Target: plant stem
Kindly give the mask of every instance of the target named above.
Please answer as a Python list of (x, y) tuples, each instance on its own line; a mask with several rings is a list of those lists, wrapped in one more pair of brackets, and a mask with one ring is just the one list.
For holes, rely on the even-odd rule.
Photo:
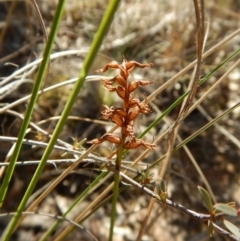
[[(34, 108), (35, 103), (37, 99), (39, 90), (47, 68), (51, 51), (57, 31), (61, 18), (63, 11), (65, 0), (59, 0), (55, 13), (50, 32), (48, 41), (45, 47), (43, 56), (43, 60), (40, 66), (33, 89), (29, 104), (23, 121), (19, 133), (18, 138), (15, 149), (11, 158), (9, 162), (10, 164), (8, 168), (2, 185), (0, 191), (0, 207), (2, 206), (12, 175), (14, 171), (15, 165), (19, 155), (22, 145), (26, 130), (29, 124)], [(24, 208), (31, 193), (30, 192), (28, 196), (24, 195), (18, 208), (16, 213), (10, 221), (5, 229), (2, 233), (1, 238), (2, 241), (6, 241), (9, 240), (19, 219)], [(33, 185), (31, 191), (33, 191), (34, 187)]]
[(109, 239), (107, 240), (111, 241), (113, 240), (113, 236), (114, 226), (116, 215), (116, 207), (118, 196), (119, 188), (120, 178), (119, 174), (121, 165), (122, 158), (124, 151), (124, 150), (123, 146), (125, 142), (125, 138), (122, 138), (121, 144), (118, 146), (117, 153), (115, 170), (114, 179), (113, 195), (112, 202), (111, 217), (109, 235)]

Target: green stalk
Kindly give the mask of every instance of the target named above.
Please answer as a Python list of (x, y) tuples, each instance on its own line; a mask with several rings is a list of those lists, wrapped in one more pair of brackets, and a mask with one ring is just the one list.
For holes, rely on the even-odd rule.
[(110, 222), (109, 239), (107, 240), (111, 241), (113, 240), (113, 236), (114, 226), (116, 215), (116, 206), (118, 198), (119, 188), (120, 178), (119, 173), (121, 165), (122, 158), (124, 153), (124, 149), (123, 146), (125, 142), (125, 138), (122, 138), (121, 144), (118, 146), (117, 153), (115, 170), (114, 179), (113, 195), (112, 200), (111, 218)]
[[(16, 215), (12, 219), (4, 232), (2, 236), (2, 241), (8, 241), (18, 221), (21, 214), (24, 209), (29, 198), (30, 197), (43, 170), (50, 154), (59, 135), (64, 125), (81, 88), (83, 85), (86, 76), (93, 62), (102, 43), (103, 39), (107, 33), (112, 21), (120, 0), (111, 0), (109, 3), (95, 37), (91, 46), (88, 54), (84, 62), (77, 81), (74, 86), (71, 94), (66, 104), (61, 116), (60, 120), (59, 120), (47, 147), (43, 155), (39, 165), (33, 177), (17, 210)], [(58, 24), (63, 8), (64, 0), (60, 0), (56, 10), (55, 19), (54, 23), (49, 36), (49, 40), (54, 38)]]
[(54, 40), (54, 38), (56, 31), (58, 23), (57, 16), (60, 20), (59, 12), (56, 11), (56, 20), (53, 24), (52, 29), (52, 34), (50, 34), (48, 44), (47, 44), (43, 55), (43, 59), (40, 65), (36, 80), (32, 90), (32, 94), (21, 126), (18, 136), (15, 148), (9, 162), (9, 166), (8, 167), (2, 184), (0, 190), (0, 207), (2, 207), (8, 188), (8, 186), (12, 177), (13, 171), (14, 173), (15, 165), (17, 160), (22, 146), (22, 142), (29, 124), (34, 107), (35, 104), (38, 97), (38, 93), (40, 89), (41, 85), (47, 69), (48, 68), (49, 58)]
[(227, 110), (222, 113), (222, 114), (215, 118), (211, 121), (202, 127), (197, 131), (190, 136), (188, 137), (180, 143), (173, 149), (173, 153), (180, 149), (181, 148), (195, 138), (208, 129), (213, 126), (217, 123), (224, 117), (230, 114), (232, 111), (240, 106), (240, 102), (234, 105), (234, 106)]
[[(48, 41), (45, 48), (43, 56), (43, 60), (40, 66), (37, 76), (35, 84), (33, 88), (32, 95), (25, 115), (24, 120), (21, 127), (15, 149), (5, 176), (0, 192), (0, 206), (2, 206), (3, 201), (5, 197), (10, 180), (21, 148), (22, 142), (32, 114), (34, 107), (34, 105), (37, 99), (39, 90), (42, 82), (42, 80), (46, 71), (51, 51), (62, 14), (65, 0), (60, 0), (57, 7), (52, 25)], [(17, 222), (27, 202), (29, 195), (27, 198), (23, 198), (21, 204), (17, 210), (16, 214), (11, 220), (7, 227), (4, 231), (2, 235), (2, 241), (6, 241), (9, 240)], [(34, 188), (32, 185), (31, 192)]]

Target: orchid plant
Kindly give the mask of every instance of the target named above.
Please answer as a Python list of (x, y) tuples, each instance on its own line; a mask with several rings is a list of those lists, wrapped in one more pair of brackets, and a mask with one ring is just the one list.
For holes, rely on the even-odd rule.
[(91, 144), (99, 144), (105, 141), (115, 144), (118, 149), (113, 154), (113, 156), (116, 152), (115, 176), (114, 185), (112, 207), (111, 222), (109, 240), (112, 240), (113, 236), (114, 221), (116, 214), (116, 204), (118, 195), (119, 179), (119, 173), (124, 149), (133, 149), (143, 147), (153, 149), (155, 145), (136, 138), (134, 134), (134, 120), (141, 114), (146, 114), (152, 112), (146, 97), (142, 102), (137, 98), (133, 97), (134, 91), (140, 86), (146, 86), (153, 82), (150, 80), (142, 81), (144, 80), (136, 80), (130, 81), (129, 78), (130, 72), (136, 67), (140, 68), (153, 67), (153, 63), (143, 64), (133, 61), (127, 61), (124, 56), (120, 65), (117, 61), (112, 61), (102, 68), (95, 72), (100, 73), (107, 71), (109, 69), (115, 69), (119, 70), (119, 75), (116, 76), (109, 80), (103, 79), (102, 84), (105, 89), (110, 92), (116, 92), (122, 101), (122, 107), (116, 107), (104, 105), (101, 118), (105, 120), (109, 120), (117, 125), (121, 130), (120, 135), (108, 133), (99, 138), (94, 139), (88, 142)]

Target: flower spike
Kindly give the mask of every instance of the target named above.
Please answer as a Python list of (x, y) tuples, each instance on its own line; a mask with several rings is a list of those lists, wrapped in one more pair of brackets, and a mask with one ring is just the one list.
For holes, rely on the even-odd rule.
[(118, 146), (121, 143), (122, 146), (127, 149), (132, 149), (142, 147), (152, 149), (156, 146), (154, 144), (145, 142), (136, 138), (134, 135), (133, 121), (136, 119), (139, 114), (146, 114), (151, 112), (151, 109), (148, 105), (146, 96), (143, 102), (138, 99), (132, 97), (133, 92), (140, 86), (145, 86), (153, 82), (150, 80), (145, 81), (141, 80), (128, 81), (129, 74), (135, 67), (139, 68), (152, 67), (153, 65), (152, 63), (144, 64), (134, 61), (127, 61), (123, 55), (122, 63), (120, 64), (114, 60), (110, 62), (102, 68), (96, 71), (98, 73), (106, 72), (109, 69), (115, 69), (119, 70), (119, 74), (110, 80), (102, 80), (103, 87), (110, 92), (115, 92), (121, 98), (123, 103), (123, 107), (119, 108), (109, 107), (105, 105), (103, 111), (101, 111), (102, 116), (101, 117), (102, 119), (109, 120), (118, 125), (121, 129), (121, 135), (117, 136), (112, 134), (106, 134), (100, 138), (94, 139), (87, 143), (94, 144), (99, 144), (105, 141), (110, 142)]

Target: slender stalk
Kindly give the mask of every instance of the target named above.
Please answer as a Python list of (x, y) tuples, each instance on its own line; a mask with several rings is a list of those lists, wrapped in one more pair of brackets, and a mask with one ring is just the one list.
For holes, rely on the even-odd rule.
[(113, 236), (114, 226), (116, 215), (116, 206), (118, 197), (119, 189), (120, 178), (119, 174), (121, 165), (122, 158), (123, 156), (124, 150), (123, 146), (125, 142), (125, 138), (123, 138), (117, 150), (117, 155), (116, 160), (115, 171), (114, 180), (113, 195), (112, 202), (111, 217), (109, 235), (109, 239), (107, 240), (111, 241), (113, 240)]
[(111, 241), (113, 240), (114, 225), (116, 216), (116, 206), (118, 197), (119, 187), (120, 179), (118, 174), (116, 173), (115, 172), (114, 179), (113, 196), (112, 200), (111, 217), (110, 223), (109, 236), (108, 240)]
[[(46, 71), (48, 68), (49, 62), (49, 58), (54, 38), (56, 30), (58, 25), (58, 21), (54, 22), (53, 21), (52, 32), (52, 33), (50, 37), (49, 42), (46, 46), (43, 56), (44, 56), (43, 60), (39, 68), (39, 69), (35, 83), (33, 88), (31, 97), (25, 115), (25, 117), (21, 125), (21, 127), (18, 136), (17, 142), (12, 156), (9, 162), (10, 163), (5, 175), (0, 191), (0, 207), (1, 207), (4, 201), (12, 175), (14, 171), (16, 162), (22, 146), (22, 142), (29, 124), (34, 107), (36, 101), (38, 96), (37, 94), (40, 89), (40, 87), (44, 78)], [(43, 28), (43, 32), (45, 36), (45, 39), (47, 39), (47, 35), (45, 33), (44, 25), (42, 21), (41, 20), (41, 16), (34, 1), (33, 7), (36, 11), (42, 27)], [(0, 42), (2, 37), (4, 37), (4, 31), (8, 28), (3, 28), (3, 31), (0, 36)], [(15, 2), (13, 1), (10, 11), (12, 11), (15, 7)], [(56, 14), (56, 18), (58, 18), (58, 11)], [(12, 14), (8, 14), (9, 18)]]
[[(48, 42), (45, 48), (43, 56), (43, 60), (40, 66), (37, 77), (36, 82), (33, 89), (31, 98), (21, 127), (15, 149), (12, 157), (10, 161), (10, 165), (7, 170), (0, 192), (0, 206), (1, 206), (5, 197), (10, 180), (13, 173), (18, 156), (22, 145), (23, 139), (31, 117), (34, 107), (34, 105), (37, 99), (39, 90), (47, 68), (50, 54), (61, 17), (63, 12), (64, 0), (60, 0), (57, 7), (51, 29)], [(30, 191), (27, 195), (25, 194), (18, 208), (15, 216), (11, 220), (7, 227), (4, 231), (2, 235), (2, 241), (6, 241), (10, 239), (11, 236), (17, 222), (20, 217), (23, 210), (31, 193), (35, 186), (36, 185), (32, 185)]]

